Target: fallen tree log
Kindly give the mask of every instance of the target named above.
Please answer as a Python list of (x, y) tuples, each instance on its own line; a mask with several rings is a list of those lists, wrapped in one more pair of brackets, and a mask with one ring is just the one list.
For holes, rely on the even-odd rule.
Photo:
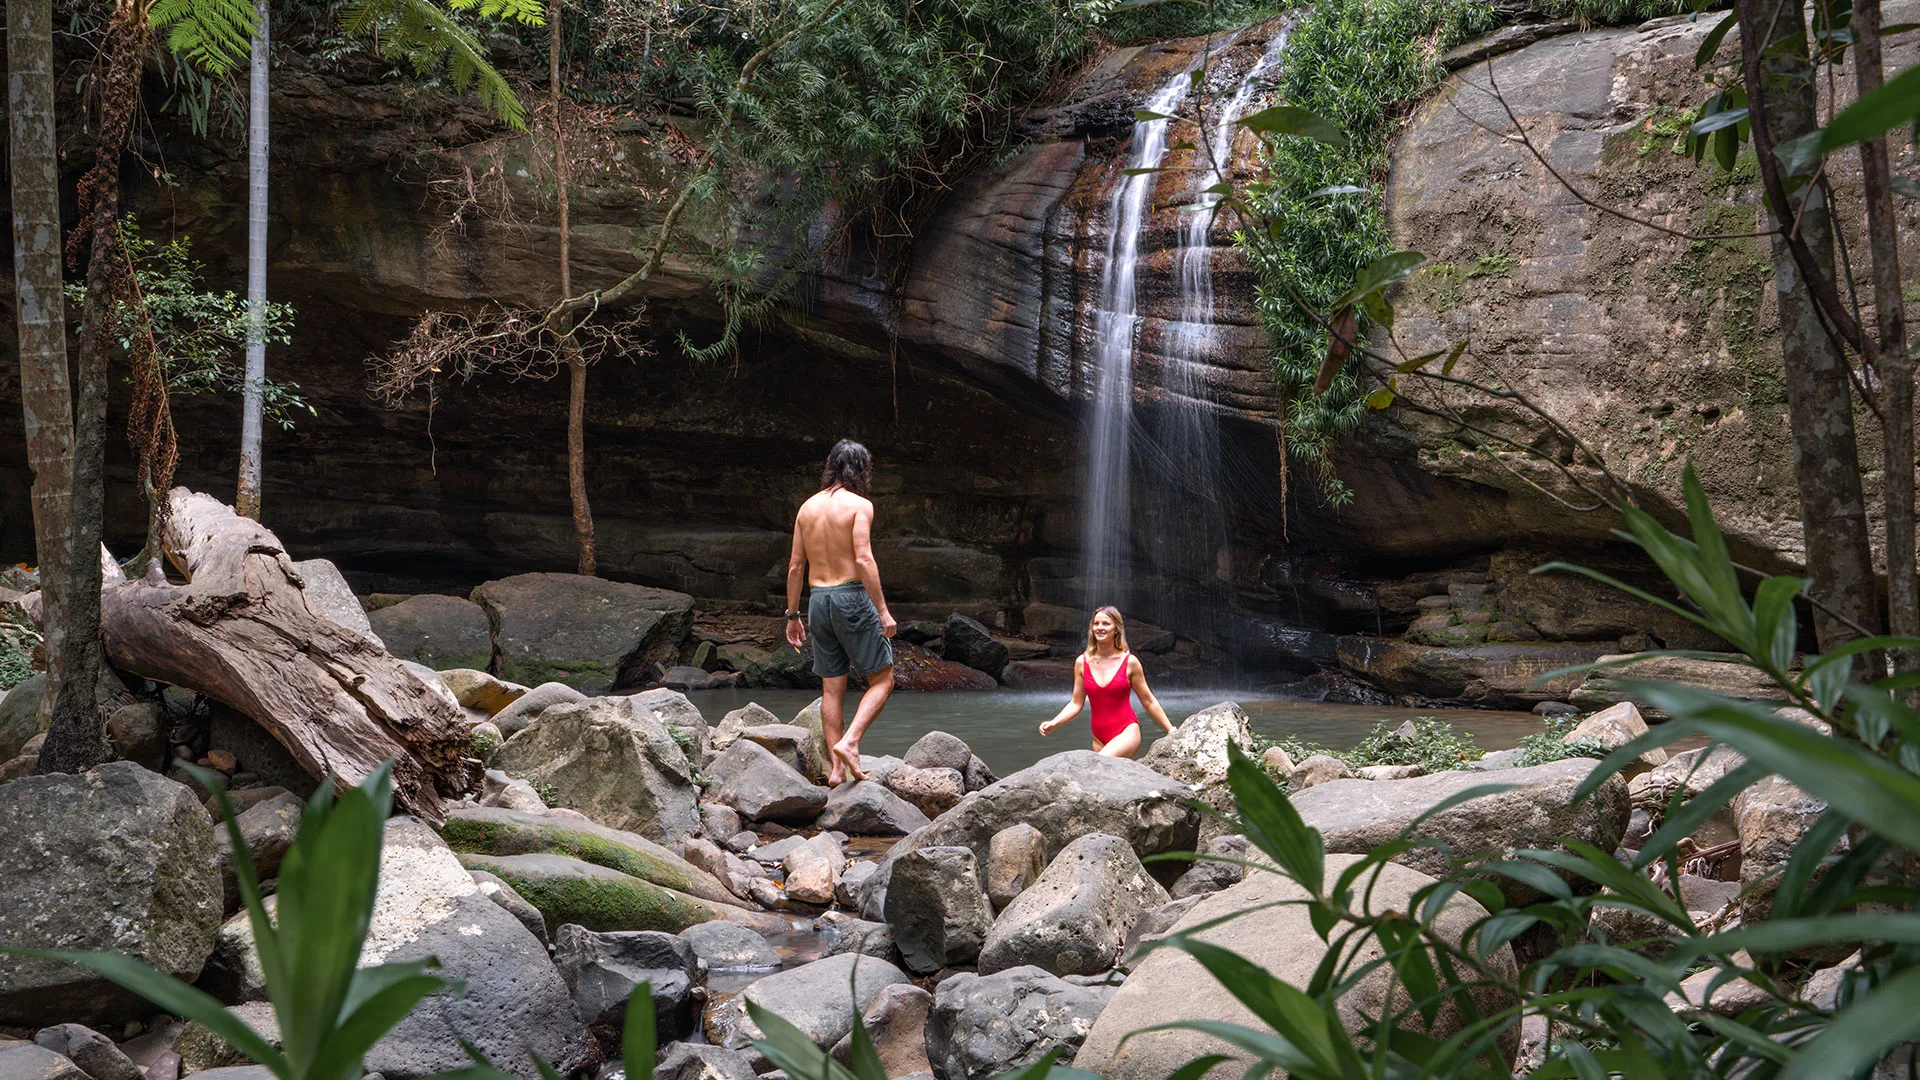
[(459, 711), (380, 647), (311, 610), (297, 570), (273, 533), (210, 496), (178, 488), (170, 491), (171, 515), (162, 540), (167, 559), (189, 579), (183, 586), (166, 582), (156, 559), (143, 580), (110, 580), (103, 592), (103, 635), (109, 661), (120, 670), (194, 691), (232, 707), (266, 728), (316, 779), (333, 772), (343, 786), (359, 783), (384, 761), (393, 759), (395, 806), (438, 824), (444, 817), (444, 802), (475, 787), (482, 767), (468, 755), (470, 732)]

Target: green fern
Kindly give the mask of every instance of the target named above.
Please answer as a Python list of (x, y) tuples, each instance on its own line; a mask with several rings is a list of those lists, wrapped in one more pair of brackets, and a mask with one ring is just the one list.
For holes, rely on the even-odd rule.
[(256, 25), (256, 11), (248, 0), (156, 0), (149, 12), (149, 21), (154, 30), (167, 32), (170, 51), (188, 60), (210, 75), (222, 76), (248, 61)]
[[(352, 34), (377, 34), (382, 55), (389, 60), (404, 60), (421, 76), (444, 67), (455, 90), (474, 88), (482, 105), (513, 130), (526, 130), (526, 110), (503, 77), (490, 63), (482, 45), (432, 0), (357, 0), (342, 12), (342, 27)], [(526, 26), (544, 25), (543, 9), (533, 0), (451, 0), (454, 11), (477, 9), (483, 17), (512, 20)]]

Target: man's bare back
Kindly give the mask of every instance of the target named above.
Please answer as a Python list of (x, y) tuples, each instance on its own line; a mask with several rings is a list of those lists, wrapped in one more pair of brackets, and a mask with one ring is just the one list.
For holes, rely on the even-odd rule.
[(872, 502), (841, 487), (817, 492), (804, 503), (798, 512), (795, 525), (797, 546), (806, 563), (808, 584), (819, 587), (859, 580), (856, 562), (856, 531), (870, 541), (873, 507)]

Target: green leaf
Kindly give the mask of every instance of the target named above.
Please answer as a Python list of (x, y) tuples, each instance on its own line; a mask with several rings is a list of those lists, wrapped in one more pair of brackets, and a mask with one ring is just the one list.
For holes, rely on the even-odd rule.
[(628, 1080), (653, 1080), (657, 1047), (656, 1019), (650, 981), (644, 980), (637, 984), (629, 997), (623, 1025), (622, 1046), (622, 1058)]
[(1696, 138), (1724, 129), (1732, 128), (1747, 120), (1749, 111), (1745, 106), (1712, 113), (1704, 116), (1690, 126), (1690, 133)]
[(1812, 134), (1813, 142), (1803, 151), (1810, 160), (1847, 147), (1880, 138), (1896, 128), (1912, 122), (1920, 115), (1920, 65), (1908, 67), (1840, 112), (1829, 123)]
[(1174, 115), (1146, 109), (1136, 109), (1133, 114), (1136, 122), (1141, 123), (1156, 121), (1170, 121), (1178, 118)]
[(1805, 1046), (1780, 1075), (1783, 1080), (1840, 1080), (1862, 1074), (1892, 1048), (1920, 1034), (1920, 967), (1909, 967), (1886, 980), (1839, 1013), (1829, 1027)]
[(1365, 400), (1365, 407), (1374, 411), (1380, 411), (1389, 407), (1395, 399), (1396, 395), (1394, 387), (1390, 384), (1379, 387), (1372, 391)]
[(1275, 105), (1238, 120), (1237, 124), (1263, 134), (1301, 136), (1337, 147), (1345, 147), (1349, 140), (1345, 133), (1332, 123), (1310, 110), (1294, 105)]
[(1338, 308), (1358, 301), (1363, 297), (1378, 293), (1385, 288), (1402, 280), (1427, 261), (1424, 253), (1402, 250), (1382, 256), (1356, 272), (1354, 286), (1331, 306)]
[(1245, 827), (1244, 834), (1287, 875), (1313, 894), (1318, 894), (1324, 881), (1324, 846), (1320, 833), (1307, 827), (1297, 811), (1271, 778), (1234, 743), (1228, 742), (1228, 782)]
[(1696, 53), (1696, 68), (1704, 67), (1713, 59), (1729, 31), (1736, 27), (1738, 23), (1737, 13), (1729, 12), (1703, 39)]
[(365, 977), (368, 988), (359, 995), (363, 1000), (354, 1008), (351, 994), (345, 1018), (327, 1035), (307, 1074), (313, 1080), (359, 1080), (366, 1053), (406, 1017), (423, 998), (450, 985), (448, 981), (425, 972), (438, 961), (420, 961), (382, 965), (355, 973)]
[(1754, 611), (1758, 641), (1767, 647), (1767, 655), (1777, 670), (1786, 671), (1792, 666), (1798, 635), (1798, 625), (1794, 602), (1809, 583), (1806, 579), (1783, 576), (1765, 578), (1756, 591)]

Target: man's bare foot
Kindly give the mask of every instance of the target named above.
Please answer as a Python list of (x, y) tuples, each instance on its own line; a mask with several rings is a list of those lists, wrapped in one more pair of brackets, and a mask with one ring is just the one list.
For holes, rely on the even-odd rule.
[(827, 786), (831, 788), (839, 786), (845, 779), (841, 760), (837, 755), (830, 752), (831, 766), (826, 778)]
[(836, 743), (829, 749), (836, 762), (836, 770), (843, 763), (846, 770), (856, 780), (864, 781), (868, 779), (867, 774), (861, 769), (857, 748), (851, 750), (841, 743)]

